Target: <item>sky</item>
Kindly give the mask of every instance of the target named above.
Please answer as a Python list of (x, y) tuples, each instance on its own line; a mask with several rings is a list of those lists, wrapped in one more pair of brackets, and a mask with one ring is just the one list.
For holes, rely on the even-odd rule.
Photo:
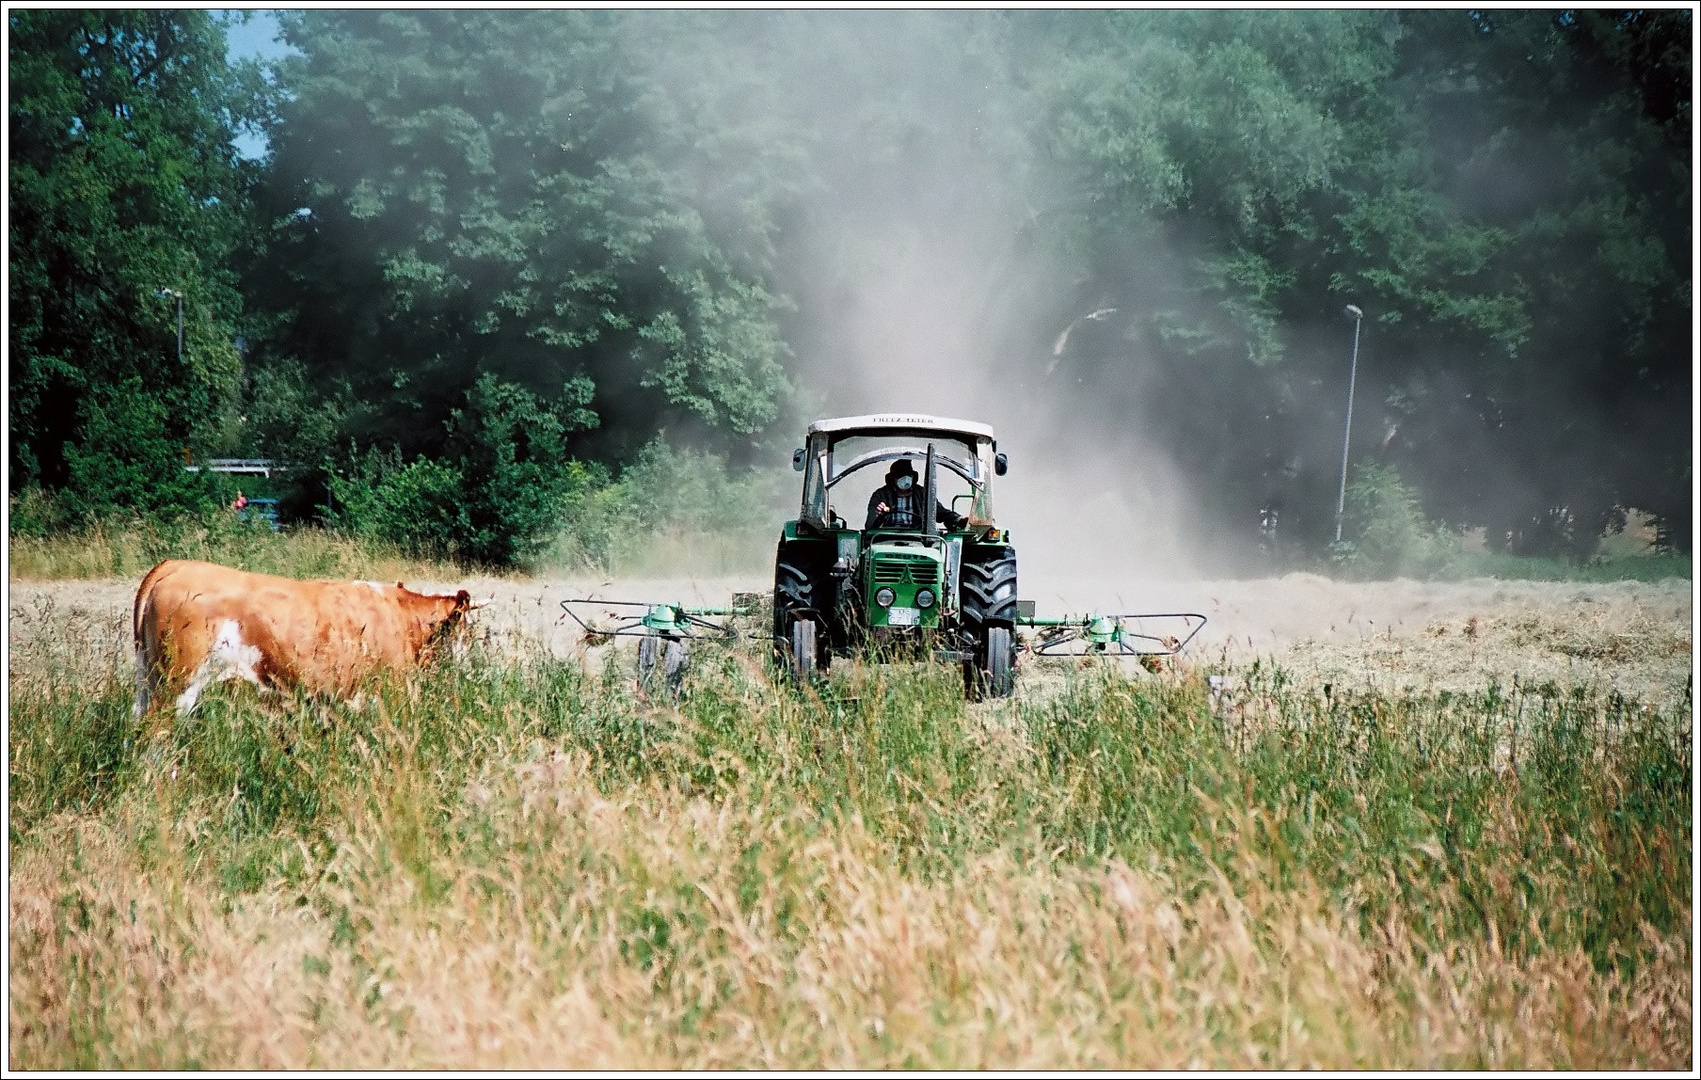
[[(249, 58), (264, 60), (275, 60), (291, 53), (292, 49), (278, 38), (279, 28), (275, 9), (252, 10), (250, 18), (245, 22), (232, 24), (227, 30), (227, 61), (234, 61)], [(235, 141), (237, 152), (247, 159), (256, 160), (263, 158), (267, 150), (266, 139), (257, 133), (243, 132)], [(218, 14), (236, 14), (235, 9), (228, 9)]]
[[(227, 57), (233, 60), (246, 57), (255, 57), (268, 60), (283, 56), (292, 50), (278, 38), (277, 12), (273, 10), (253, 10), (248, 22), (234, 25), (227, 30)], [(237, 13), (232, 10), (224, 13), (233, 14)]]

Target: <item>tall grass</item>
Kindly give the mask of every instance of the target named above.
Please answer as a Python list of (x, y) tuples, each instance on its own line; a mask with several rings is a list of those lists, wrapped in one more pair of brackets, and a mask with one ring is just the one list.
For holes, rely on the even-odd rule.
[(396, 547), (370, 538), (311, 527), (275, 531), (258, 522), (244, 523), (228, 512), (177, 518), (115, 518), (92, 522), (79, 530), (9, 538), (10, 577), (21, 580), (89, 579), (115, 577), (139, 578), (164, 558), (201, 559), (252, 571), (299, 578), (450, 579), (463, 576), (464, 570), (449, 564), (410, 557)]
[(1691, 717), (1607, 695), (1516, 685), (1471, 695), (1317, 697), (1261, 666), (1232, 700), (1210, 696), (1196, 675), (1140, 679), (1092, 668), (1029, 681), (1015, 701), (969, 707), (951, 673), (933, 667), (852, 669), (802, 692), (774, 682), (754, 651), (700, 652), (679, 702), (641, 697), (620, 654), (586, 662), (476, 650), (466, 660), (378, 688), (368, 710), (216, 691), (189, 720), (131, 726), (127, 675), (117, 654), (73, 664), (46, 642), (15, 662), (12, 678), (11, 1067), (1183, 1067), (1684, 1067), (1690, 1060)]

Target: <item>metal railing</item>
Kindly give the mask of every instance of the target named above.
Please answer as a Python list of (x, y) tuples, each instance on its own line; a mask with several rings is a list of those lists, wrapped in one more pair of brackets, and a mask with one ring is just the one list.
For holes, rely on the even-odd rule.
[(281, 472), (290, 468), (271, 459), (209, 458), (205, 465), (185, 464), (184, 471), (193, 472), (208, 471), (218, 473), (261, 476), (269, 478), (274, 471)]

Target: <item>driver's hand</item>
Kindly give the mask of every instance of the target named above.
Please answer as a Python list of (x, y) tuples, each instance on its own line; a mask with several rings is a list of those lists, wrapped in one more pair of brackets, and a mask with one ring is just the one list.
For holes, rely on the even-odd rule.
[(880, 513), (889, 513), (891, 508), (883, 502), (877, 504), (876, 510)]

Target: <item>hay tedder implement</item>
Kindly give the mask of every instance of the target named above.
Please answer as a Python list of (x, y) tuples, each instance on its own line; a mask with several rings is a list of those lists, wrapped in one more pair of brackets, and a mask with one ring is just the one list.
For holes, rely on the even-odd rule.
[(1035, 618), (1025, 600), (1017, 620), (1019, 626), (1035, 628), (1038, 632), (1029, 648), (1035, 656), (1110, 656), (1153, 657), (1178, 655), (1196, 636), (1207, 620), (1199, 613), (1118, 614)]
[[(1018, 601), (1016, 553), (1009, 534), (993, 521), (992, 480), (1009, 467), (987, 424), (910, 414), (860, 416), (816, 421), (793, 456), (793, 467), (804, 474), (799, 515), (783, 526), (776, 552), (770, 642), (777, 666), (795, 681), (806, 682), (825, 672), (835, 655), (874, 661), (929, 659), (961, 665), (966, 695), (972, 700), (1012, 694), (1018, 655), (1152, 658), (1181, 653), (1207, 620), (1198, 613), (1114, 614), (1035, 618), (1030, 601)], [(621, 636), (639, 637), (639, 682), (648, 687), (661, 680), (677, 694), (692, 642), (737, 640), (734, 617), (754, 614), (764, 598), (740, 593), (727, 608), (690, 607), (673, 603), (572, 599), (561, 603), (594, 646)], [(603, 622), (586, 621), (591, 609), (599, 609)], [(1019, 628), (1035, 631), (1024, 641)]]
[(732, 641), (740, 637), (732, 622), (735, 617), (755, 613), (754, 598), (741, 594), (732, 607), (696, 607), (677, 604), (571, 597), (560, 602), (563, 612), (582, 628), (587, 646), (606, 645), (618, 637), (638, 637), (638, 675), (640, 684), (647, 690), (663, 685), (677, 694), (689, 661), (691, 644), (702, 641)]

